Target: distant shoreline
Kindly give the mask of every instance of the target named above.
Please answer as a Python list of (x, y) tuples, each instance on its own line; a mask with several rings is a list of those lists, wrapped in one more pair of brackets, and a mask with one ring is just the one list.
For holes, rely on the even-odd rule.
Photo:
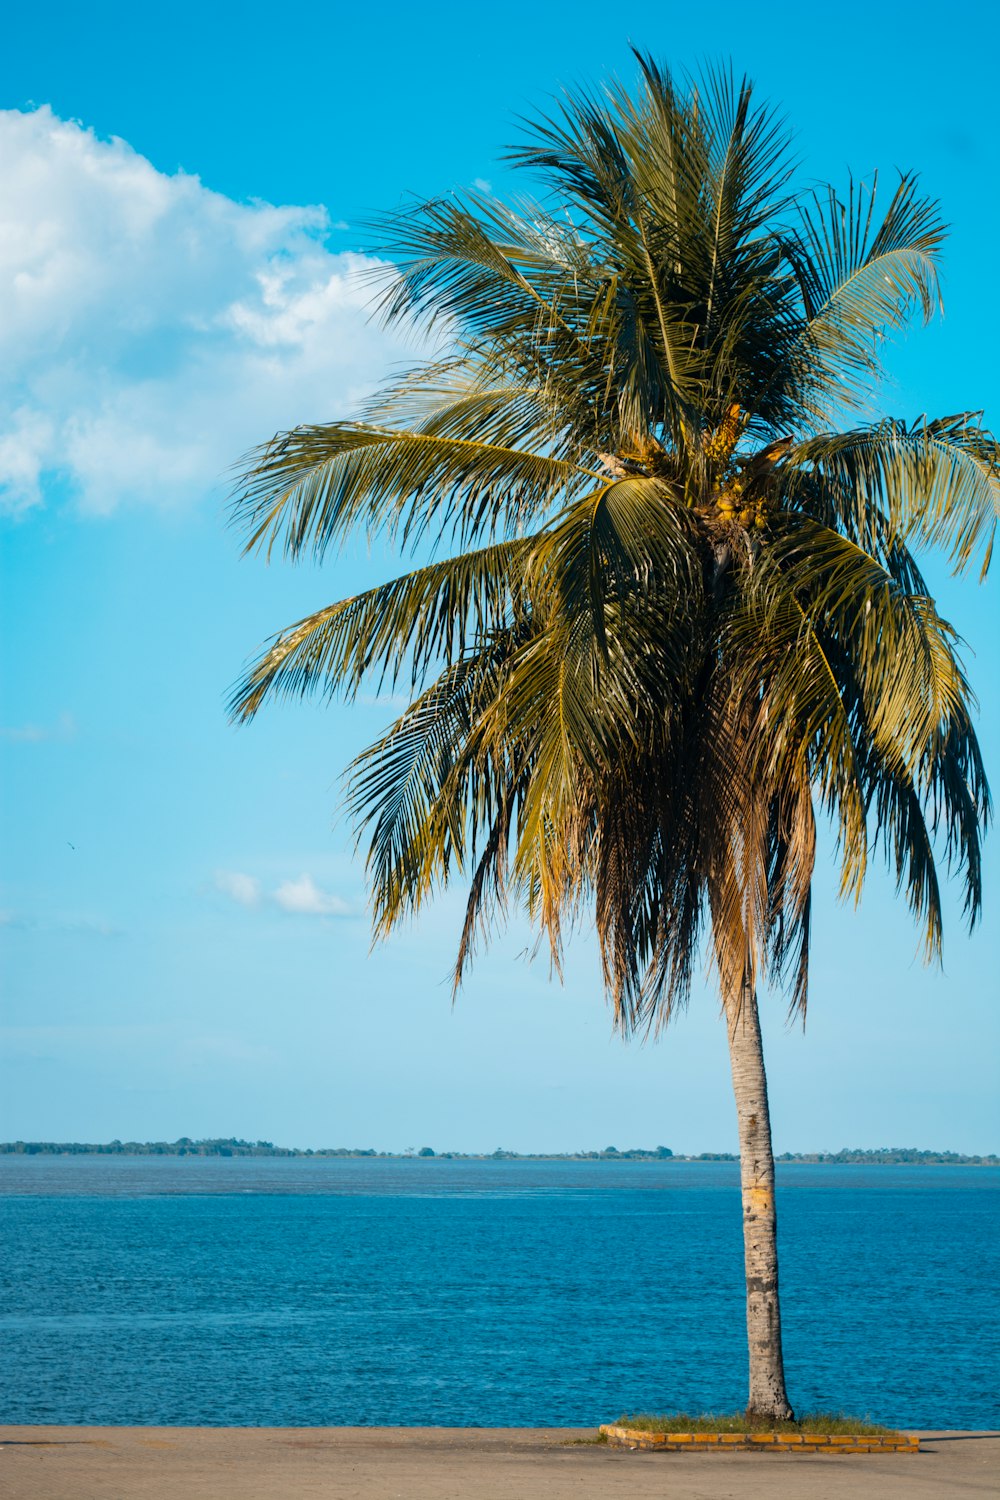
[[(0, 1143), (0, 1156), (105, 1156), (233, 1158), (370, 1159), (397, 1161), (542, 1161), (571, 1162), (607, 1161), (738, 1162), (735, 1153), (674, 1154), (668, 1147), (597, 1150), (561, 1153), (522, 1153), (498, 1149), (491, 1153), (436, 1151), (428, 1147), (398, 1153), (356, 1148), (307, 1149), (277, 1146), (267, 1141), (252, 1142), (236, 1138), (191, 1139), (183, 1137), (173, 1142), (121, 1142), (97, 1143), (20, 1141)], [(999, 1155), (971, 1155), (904, 1148), (845, 1149), (835, 1152), (783, 1153), (775, 1158), (778, 1164), (835, 1165), (1000, 1165)]]

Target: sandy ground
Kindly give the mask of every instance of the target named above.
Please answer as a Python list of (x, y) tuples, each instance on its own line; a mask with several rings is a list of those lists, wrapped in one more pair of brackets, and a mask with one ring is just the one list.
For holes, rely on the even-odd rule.
[(663, 1454), (624, 1451), (577, 1441), (594, 1433), (567, 1429), (331, 1428), (282, 1429), (52, 1427), (0, 1427), (0, 1492), (6, 1500), (321, 1500), (563, 1500), (663, 1500), (828, 1500), (870, 1496), (874, 1500), (926, 1500), (1000, 1494), (1000, 1433), (929, 1433), (921, 1455), (869, 1455)]

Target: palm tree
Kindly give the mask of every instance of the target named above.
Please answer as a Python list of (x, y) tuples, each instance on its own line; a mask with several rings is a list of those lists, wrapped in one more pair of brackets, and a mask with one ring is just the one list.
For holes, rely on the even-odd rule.
[(912, 423), (876, 414), (881, 346), (915, 313), (934, 314), (943, 222), (910, 175), (900, 177), (883, 208), (874, 185), (804, 194), (793, 187), (784, 125), (725, 71), (683, 87), (645, 56), (637, 89), (567, 96), (552, 117), (537, 121), (511, 159), (542, 181), (545, 199), (508, 205), (482, 193), (418, 204), (375, 225), (385, 266), (376, 305), (387, 323), (409, 321), (438, 336), (438, 354), (384, 388), (357, 420), (295, 428), (247, 458), (234, 503), (248, 545), (319, 557), (354, 529), (392, 538), (422, 566), (318, 612), (276, 636), (234, 692), (233, 714), (246, 721), (271, 697), (355, 692), (372, 673), (408, 687), (411, 704), (351, 768), (347, 802), (366, 837), (376, 937), (456, 878), (470, 893), (454, 971), (456, 987), (477, 942), (513, 904), (522, 904), (559, 965), (565, 934), (593, 909), (608, 994), (621, 1032), (662, 1027), (686, 1000), (701, 953), (713, 963), (728, 1031), (741, 1154), (752, 1416), (789, 1418), (781, 1349), (773, 1162), (757, 997), (764, 980), (786, 986), (791, 1013), (805, 1014), (817, 817), (835, 830), (843, 895), (860, 896), (872, 850), (880, 847), (921, 927), (929, 958), (940, 952), (942, 918), (936, 857), (961, 870), (969, 921), (980, 911), (980, 842), (990, 803), (955, 632), (936, 612), (911, 547), (943, 544), (958, 569), (988, 557), (1000, 484), (1000, 448), (971, 413)]

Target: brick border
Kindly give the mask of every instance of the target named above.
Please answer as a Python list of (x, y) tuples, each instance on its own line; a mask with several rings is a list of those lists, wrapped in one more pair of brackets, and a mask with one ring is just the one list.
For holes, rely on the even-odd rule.
[(916, 1453), (920, 1451), (918, 1437), (903, 1433), (880, 1435), (852, 1434), (847, 1435), (709, 1432), (685, 1433), (659, 1433), (610, 1424), (600, 1426), (600, 1434), (613, 1446), (668, 1452), (743, 1451), (844, 1454), (859, 1453)]

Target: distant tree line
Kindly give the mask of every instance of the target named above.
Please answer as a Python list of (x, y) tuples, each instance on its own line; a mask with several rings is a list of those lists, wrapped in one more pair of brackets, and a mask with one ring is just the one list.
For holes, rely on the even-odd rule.
[(846, 1148), (834, 1153), (785, 1153), (775, 1158), (782, 1162), (846, 1164), (930, 1164), (993, 1165), (1000, 1164), (1000, 1158), (996, 1154), (982, 1155), (969, 1155), (947, 1151), (935, 1151), (896, 1147), (871, 1150), (856, 1148)]
[(173, 1142), (143, 1142), (115, 1140), (109, 1143), (49, 1142), (24, 1142), (0, 1143), (0, 1154), (39, 1155), (184, 1156), (215, 1157), (373, 1157), (381, 1154), (372, 1149), (348, 1148), (332, 1148), (315, 1151), (276, 1146), (267, 1140), (249, 1141), (237, 1138), (217, 1138), (197, 1140), (183, 1137)]
[(183, 1137), (173, 1142), (143, 1142), (114, 1140), (108, 1143), (52, 1142), (0, 1142), (0, 1154), (33, 1155), (96, 1155), (159, 1156), (323, 1158), (330, 1157), (408, 1159), (416, 1156), (422, 1158), (476, 1160), (594, 1160), (598, 1159), (659, 1160), (672, 1158), (673, 1152), (664, 1145), (651, 1149), (632, 1148), (621, 1152), (611, 1145), (602, 1151), (525, 1154), (498, 1148), (491, 1153), (438, 1152), (427, 1146), (401, 1153), (378, 1151), (372, 1148), (331, 1148), (307, 1149), (276, 1146), (267, 1140), (249, 1141), (237, 1138), (217, 1138), (197, 1140)]
[[(709, 1152), (679, 1157), (666, 1147), (618, 1149), (612, 1145), (600, 1150), (565, 1153), (521, 1153), (498, 1148), (491, 1153), (437, 1152), (428, 1146), (400, 1153), (348, 1147), (311, 1149), (282, 1147), (265, 1140), (249, 1141), (237, 1138), (218, 1138), (195, 1140), (184, 1136), (173, 1142), (143, 1142), (115, 1140), (109, 1143), (49, 1142), (0, 1142), (0, 1155), (74, 1155), (319, 1158), (353, 1158), (463, 1160), (608, 1160), (738, 1161), (734, 1153)], [(998, 1155), (969, 1155), (948, 1151), (940, 1152), (897, 1147), (867, 1150), (858, 1148), (816, 1153), (783, 1153), (775, 1159), (782, 1163), (875, 1165), (882, 1164), (1000, 1165)]]

